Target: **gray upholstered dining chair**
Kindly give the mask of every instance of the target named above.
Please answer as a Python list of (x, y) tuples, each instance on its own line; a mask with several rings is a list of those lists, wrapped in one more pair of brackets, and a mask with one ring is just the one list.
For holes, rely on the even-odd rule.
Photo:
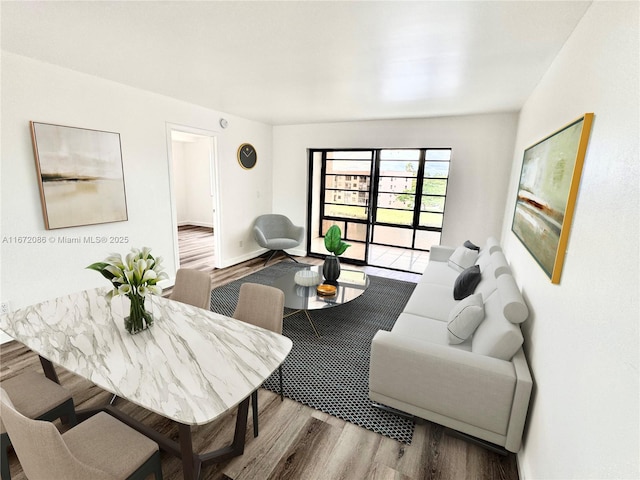
[(298, 263), (285, 249), (294, 248), (301, 244), (304, 238), (304, 228), (293, 224), (289, 218), (283, 215), (277, 214), (266, 214), (256, 218), (253, 228), (255, 240), (261, 247), (269, 249), (271, 251), (264, 265), (265, 265), (279, 252), (283, 253), (292, 260)]
[[(277, 333), (282, 334), (283, 317), (284, 309), (284, 293), (280, 289), (270, 286), (252, 283), (243, 283), (240, 288), (238, 302), (235, 310), (233, 314), (233, 318)], [(254, 437), (258, 437), (258, 392), (257, 390), (252, 393), (251, 399), (254, 431)], [(279, 386), (281, 401), (283, 401), (283, 384), (282, 365), (279, 366)]]
[[(15, 408), (25, 416), (34, 419), (50, 421), (64, 417), (71, 426), (77, 424), (74, 402), (70, 392), (55, 382), (46, 378), (43, 374), (33, 371), (26, 371), (1, 382), (0, 385), (14, 401)], [(2, 480), (11, 480), (8, 458), (8, 448), (13, 444), (0, 417), (0, 471)]]
[(0, 387), (0, 403), (3, 421), (12, 440), (13, 445), (26, 477), (32, 480), (49, 480), (54, 479), (77, 480), (103, 480), (132, 479), (143, 480), (154, 472), (156, 480), (162, 480), (162, 474), (159, 449), (156, 443), (104, 412), (100, 412), (62, 434), (58, 430), (53, 423), (27, 418), (16, 410), (7, 392)]
[(191, 269), (178, 269), (174, 286), (169, 298), (173, 300), (192, 305), (206, 310), (210, 310), (211, 292), (211, 278), (208, 272)]

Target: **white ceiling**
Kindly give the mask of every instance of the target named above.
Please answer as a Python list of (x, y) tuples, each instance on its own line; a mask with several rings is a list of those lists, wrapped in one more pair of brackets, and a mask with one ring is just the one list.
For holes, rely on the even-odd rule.
[(229, 113), (275, 125), (317, 122), (441, 116), (519, 110), (591, 3), (587, 1), (468, 1), (336, 1), (332, 2), (298, 1), (272, 2), (169, 1), (117, 2), (2, 1), (1, 12), (1, 49)]

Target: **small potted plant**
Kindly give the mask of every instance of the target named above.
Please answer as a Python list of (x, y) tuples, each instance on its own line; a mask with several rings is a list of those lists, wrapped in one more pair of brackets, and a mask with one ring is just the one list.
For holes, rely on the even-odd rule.
[(351, 245), (345, 243), (341, 238), (341, 229), (336, 225), (332, 225), (325, 234), (324, 240), (325, 248), (332, 254), (326, 257), (323, 267), (323, 275), (328, 282), (335, 282), (340, 275), (340, 263), (338, 257), (344, 253)]

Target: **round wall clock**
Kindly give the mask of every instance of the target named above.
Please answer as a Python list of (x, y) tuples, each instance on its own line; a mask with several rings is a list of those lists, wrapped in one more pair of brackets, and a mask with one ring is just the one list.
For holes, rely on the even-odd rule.
[(255, 165), (257, 161), (257, 153), (254, 147), (251, 144), (245, 143), (238, 148), (237, 156), (239, 164), (245, 169), (252, 169)]

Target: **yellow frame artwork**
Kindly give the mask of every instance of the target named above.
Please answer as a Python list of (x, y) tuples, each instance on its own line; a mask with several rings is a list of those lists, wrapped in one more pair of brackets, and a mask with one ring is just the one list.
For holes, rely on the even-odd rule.
[(548, 136), (525, 150), (523, 160), (517, 197), (512, 224), (512, 230), (549, 277), (552, 283), (559, 284), (560, 280), (587, 147), (594, 116), (593, 112), (586, 114)]

